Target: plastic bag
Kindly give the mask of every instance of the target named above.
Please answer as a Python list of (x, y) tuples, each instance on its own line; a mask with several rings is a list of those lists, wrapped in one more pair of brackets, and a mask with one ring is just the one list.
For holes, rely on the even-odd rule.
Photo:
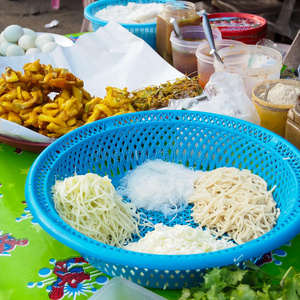
[(225, 72), (216, 72), (211, 75), (209, 82), (206, 84), (203, 97), (198, 100), (188, 99), (177, 101), (179, 100), (170, 100), (168, 109), (184, 109), (209, 112), (225, 115), (245, 120), (258, 125), (260, 124), (259, 116), (254, 105), (245, 92), (242, 78), (237, 74), (233, 74)]

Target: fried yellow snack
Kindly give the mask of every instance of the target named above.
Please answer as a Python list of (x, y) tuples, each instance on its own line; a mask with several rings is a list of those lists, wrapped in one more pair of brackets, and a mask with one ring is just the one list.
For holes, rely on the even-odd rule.
[(20, 125), (22, 124), (22, 121), (18, 114), (14, 112), (9, 112), (8, 115), (8, 120), (12, 122), (16, 123)]
[(75, 97), (71, 97), (73, 98), (69, 99), (63, 103), (62, 102), (61, 109), (65, 111), (66, 114), (70, 117), (72, 117), (78, 115), (84, 111), (80, 109), (84, 108), (83, 107), (82, 103), (76, 98)]
[(130, 93), (127, 91), (127, 87), (122, 90), (118, 88), (107, 87), (106, 90), (107, 90), (107, 94), (101, 103), (113, 108), (120, 108), (125, 104), (130, 103), (133, 101), (132, 100), (129, 96)]
[(103, 99), (99, 98), (100, 97), (95, 97), (85, 104), (84, 112), (87, 113), (92, 113), (94, 108), (97, 104), (100, 104)]
[(22, 114), (23, 111), (26, 112), (26, 110), (24, 110), (20, 113), (20, 117), (23, 119), (24, 123), (23, 123), (25, 127), (29, 127), (32, 126), (35, 128), (39, 128), (38, 117), (42, 112), (43, 107), (42, 106), (38, 106), (33, 109), (31, 113), (29, 112), (25, 114)]
[(42, 129), (43, 126), (42, 126), (44, 122), (47, 123), (53, 123), (62, 127), (67, 127), (67, 124), (59, 118), (48, 116), (49, 115), (40, 114), (38, 117), (38, 122)]
[(52, 138), (57, 138), (75, 129), (84, 124), (83, 122), (77, 121), (75, 125), (74, 126), (70, 126), (62, 127), (54, 123), (50, 123), (47, 127), (47, 136), (48, 136)]
[(9, 101), (1, 101), (0, 103), (0, 107), (6, 111), (6, 112), (10, 112), (14, 111), (13, 106), (13, 104)]
[(46, 103), (42, 108), (42, 114), (52, 117), (53, 117), (58, 114), (59, 111), (58, 104), (54, 102), (52, 103)]
[(93, 112), (89, 118), (87, 119), (86, 124), (93, 122), (97, 120), (102, 119), (106, 117), (112, 116), (113, 114), (113, 113), (106, 105), (102, 104), (98, 104), (94, 106)]
[(3, 113), (5, 114), (0, 115), (0, 118), (8, 120), (8, 113)]
[(109, 86), (106, 89), (106, 95), (103, 99), (98, 97), (92, 97), (83, 87), (83, 81), (64, 68), (55, 68), (50, 65), (41, 64), (39, 60), (34, 62), (25, 64), (23, 67), (24, 72), (14, 70), (8, 67), (0, 78), (0, 118), (7, 119), (47, 136), (57, 138), (80, 126), (108, 117), (117, 115), (167, 106), (170, 99), (180, 99), (186, 97), (191, 97), (202, 94), (202, 90), (199, 86), (197, 78), (188, 79), (187, 77), (177, 79), (174, 83), (168, 82), (159, 86), (152, 86), (137, 90), (130, 93), (126, 88), (122, 89)]
[(21, 113), (20, 111), (19, 115), (23, 121), (23, 122), (29, 119), (31, 116), (33, 112), (37, 107), (35, 108), (30, 107), (30, 108), (25, 109), (21, 110)]
[[(14, 122), (34, 130), (50, 137), (58, 137), (84, 124), (83, 118), (84, 110), (84, 105), (92, 99), (91, 95), (83, 89), (83, 81), (79, 79), (65, 68), (54, 68), (50, 65), (44, 65), (38, 60), (32, 63), (28, 63), (23, 66), (24, 73), (7, 68), (0, 79), (0, 117)], [(54, 98), (50, 96), (54, 92)]]
[(26, 71), (35, 72), (39, 72), (41, 68), (41, 64), (40, 66), (39, 60), (36, 61), (32, 63), (28, 63), (23, 66), (23, 69)]
[(83, 91), (79, 88), (75, 86), (73, 86), (72, 89), (72, 93), (73, 97), (75, 97), (78, 101), (82, 102), (83, 98)]
[(18, 94), (17, 95), (17, 90), (9, 90), (9, 91), (1, 96), (0, 99), (1, 103), (3, 101), (11, 101), (16, 98), (17, 98)]
[(10, 68), (8, 66), (5, 71), (2, 76), (3, 76), (4, 80), (7, 82), (15, 82), (19, 81), (20, 72), (16, 72)]
[(0, 106), (0, 116), (5, 113), (7, 112), (4, 108)]
[(24, 90), (21, 91), (22, 99), (26, 101), (30, 99), (31, 97), (30, 93), (28, 91)]
[(127, 88), (122, 89), (110, 87), (106, 88), (107, 93), (104, 99), (98, 98), (99, 97), (94, 98), (87, 103), (86, 103), (83, 116), (83, 119), (87, 124), (95, 121), (101, 119), (108, 117), (122, 114), (126, 113), (135, 112), (135, 110), (131, 104), (133, 100), (129, 97), (130, 93), (127, 90)]

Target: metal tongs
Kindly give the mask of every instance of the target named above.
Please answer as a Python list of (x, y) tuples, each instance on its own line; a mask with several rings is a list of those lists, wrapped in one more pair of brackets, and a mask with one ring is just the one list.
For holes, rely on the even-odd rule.
[(217, 60), (223, 64), (224, 64), (223, 60), (222, 59), (216, 50), (216, 49), (213, 36), (212, 31), (208, 17), (206, 12), (203, 12), (202, 16), (203, 18), (203, 27), (205, 35), (211, 49), (210, 54), (214, 55), (214, 56)]

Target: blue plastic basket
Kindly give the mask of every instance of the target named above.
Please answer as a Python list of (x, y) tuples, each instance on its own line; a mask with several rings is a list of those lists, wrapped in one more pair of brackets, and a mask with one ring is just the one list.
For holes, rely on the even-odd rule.
[[(111, 0), (99, 0), (88, 5), (84, 10), (84, 14), (85, 18), (89, 20), (93, 26), (93, 30), (96, 31), (100, 27), (104, 26), (109, 22), (94, 17), (95, 13), (102, 9), (106, 8), (108, 6), (118, 5), (122, 5), (126, 6), (130, 2), (141, 3), (145, 4), (146, 3), (164, 3), (172, 0)], [(146, 42), (153, 48), (156, 49), (156, 22), (152, 23), (138, 24), (132, 24), (118, 23), (121, 25), (132, 33), (141, 38)]]
[[(202, 280), (206, 268), (228, 265), (234, 263), (242, 265), (243, 261), (250, 259), (255, 262), (264, 254), (288, 242), (300, 232), (300, 195), (299, 191), (300, 175), (300, 153), (295, 147), (279, 136), (259, 126), (237, 119), (220, 115), (201, 112), (161, 110), (126, 114), (108, 118), (85, 125), (61, 137), (42, 152), (33, 164), (27, 178), (25, 191), (27, 204), (33, 216), (48, 233), (64, 244), (76, 250), (92, 265), (110, 276), (121, 276), (147, 287), (168, 288), (178, 288), (194, 286)], [(51, 192), (51, 188), (57, 178), (63, 179), (72, 175), (90, 172), (109, 176), (116, 188), (120, 179), (125, 173), (146, 161), (148, 159), (161, 159), (165, 161), (180, 163), (198, 170), (210, 170), (224, 166), (250, 170), (267, 181), (269, 189), (275, 185), (274, 197), (281, 211), (277, 224), (271, 231), (256, 239), (235, 247), (210, 253), (187, 255), (156, 255), (133, 252), (103, 244), (85, 236), (73, 229), (60, 218), (54, 208)], [(162, 214), (155, 212), (144, 212), (155, 223), (162, 222), (170, 226), (177, 224), (190, 224), (190, 208), (178, 214), (176, 218), (165, 218)]]

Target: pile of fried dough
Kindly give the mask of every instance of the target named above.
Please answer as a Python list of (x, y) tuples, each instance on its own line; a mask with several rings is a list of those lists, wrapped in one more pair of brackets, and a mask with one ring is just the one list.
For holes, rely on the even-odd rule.
[[(185, 90), (186, 81), (194, 86), (188, 96), (201, 94), (202, 90), (197, 83), (186, 78), (177, 80), (176, 84), (168, 83), (161, 87), (151, 87), (130, 94), (126, 88), (122, 89), (109, 87), (106, 87), (107, 94), (103, 99), (98, 97), (92, 97), (83, 87), (83, 81), (79, 79), (65, 68), (54, 68), (50, 65), (44, 65), (38, 60), (34, 62), (25, 64), (23, 68), (24, 72), (15, 71), (8, 66), (0, 79), (0, 117), (26, 127), (46, 136), (53, 138), (57, 138), (82, 125), (114, 115), (167, 106), (170, 98), (176, 97), (179, 89)], [(176, 91), (171, 94), (171, 90)]]

